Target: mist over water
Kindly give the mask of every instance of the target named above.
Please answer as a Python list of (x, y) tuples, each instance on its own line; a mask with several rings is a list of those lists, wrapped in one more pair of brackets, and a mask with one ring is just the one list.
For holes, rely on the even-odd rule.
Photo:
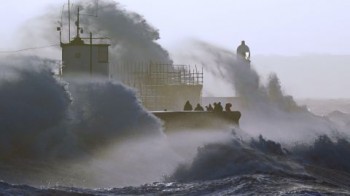
[(69, 84), (59, 78), (55, 77), (50, 66), (50, 61), (43, 60), (36, 57), (24, 57), (14, 56), (7, 59), (0, 59), (1, 68), (0, 87), (1, 101), (0, 105), (1, 137), (0, 151), (3, 163), (19, 163), (25, 160), (31, 162), (45, 162), (59, 165), (64, 162), (94, 159), (96, 153), (119, 141), (126, 140), (131, 138), (146, 137), (160, 138), (164, 137), (160, 121), (143, 108), (138, 101), (133, 90), (116, 82), (99, 79), (94, 80), (78, 79), (72, 80)]
[[(36, 51), (29, 51), (33, 56), (8, 56), (0, 59), (2, 74), (0, 79), (1, 109), (1, 122), (5, 123), (0, 129), (1, 138), (0, 151), (3, 158), (0, 164), (2, 179), (8, 182), (40, 186), (54, 184), (70, 186), (97, 187), (137, 185), (148, 182), (161, 181), (165, 175), (170, 175), (179, 163), (190, 162), (195, 155), (197, 147), (211, 141), (220, 141), (227, 138), (227, 134), (221, 132), (190, 134), (186, 132), (164, 136), (161, 122), (142, 107), (136, 97), (134, 90), (117, 82), (98, 78), (57, 78), (52, 71), (57, 69), (57, 62), (47, 59), (40, 58), (35, 56), (45, 56), (52, 57), (53, 52), (43, 53)], [(110, 57), (112, 65), (128, 62), (147, 62), (152, 61), (173, 64), (168, 54), (162, 47), (155, 42), (159, 37), (158, 31), (146, 22), (140, 15), (123, 9), (119, 4), (112, 1), (100, 1), (98, 9), (94, 3), (85, 1), (77, 4), (81, 9), (81, 22), (85, 32), (90, 31), (97, 37), (109, 37), (111, 41)], [(20, 38), (22, 47), (32, 46), (38, 44), (51, 44), (58, 41), (56, 29), (57, 21), (60, 17), (56, 10), (51, 10), (41, 17), (28, 21), (22, 30)], [(94, 13), (98, 10), (98, 18), (85, 15)], [(63, 19), (63, 28), (67, 30), (68, 21)], [(63, 34), (63, 40), (68, 40), (66, 30)], [(72, 27), (75, 21), (75, 14), (72, 14)], [(67, 17), (67, 12), (63, 10), (63, 18)], [(75, 35), (74, 28), (72, 28), (72, 39)], [(76, 11), (77, 5), (71, 10)], [(81, 37), (87, 37), (85, 33)]]
[[(110, 54), (109, 58), (111, 67), (115, 67), (121, 64), (126, 64), (133, 65), (139, 63), (155, 63), (172, 64), (172, 60), (169, 56), (168, 52), (160, 45), (156, 42), (160, 37), (159, 31), (154, 27), (140, 14), (127, 10), (120, 4), (112, 0), (99, 0), (97, 5), (95, 0), (84, 1), (75, 1), (71, 8), (71, 41), (77, 36), (75, 23), (77, 20), (77, 14), (78, 6), (80, 9), (80, 25), (83, 31), (80, 35), (87, 44), (90, 31), (94, 38), (105, 38), (104, 40), (96, 39), (93, 43), (105, 43), (110, 44), (109, 50)], [(39, 17), (31, 19), (24, 24), (18, 33), (18, 45), (23, 48), (37, 46), (56, 45), (56, 47), (48, 48), (44, 50), (36, 51), (25, 51), (29, 54), (42, 56), (56, 59), (60, 56), (59, 39), (59, 34), (56, 30), (57, 26), (62, 28), (62, 42), (67, 44), (69, 39), (68, 30), (68, 12), (66, 4), (62, 11), (62, 7), (53, 7)]]
[(239, 110), (243, 113), (240, 123), (240, 127), (246, 132), (256, 137), (261, 134), (269, 138), (286, 144), (290, 144), (298, 142), (311, 142), (318, 136), (324, 134), (337, 135), (338, 133), (345, 134), (349, 134), (344, 130), (338, 129), (338, 127), (327, 119), (315, 115), (308, 111), (306, 107), (297, 105), (292, 96), (286, 95), (276, 74), (271, 74), (267, 82), (263, 82), (258, 74), (254, 69), (254, 62), (250, 65), (237, 59), (235, 54), (231, 51), (202, 41), (191, 41), (187, 46), (188, 48), (182, 49), (187, 53), (180, 53), (175, 59), (182, 62), (195, 64), (203, 66), (208, 73), (216, 78), (224, 81), (235, 92), (239, 99), (233, 106), (233, 110)]
[[(75, 156), (74, 151), (88, 152), (98, 147), (107, 145), (113, 138), (134, 135), (162, 135), (161, 126), (159, 121), (142, 107), (135, 96), (134, 91), (116, 82), (99, 79), (93, 80), (80, 79), (72, 80), (69, 84), (54, 75), (47, 63), (35, 57), (15, 57), (23, 60), (11, 60), (10, 66), (6, 66), (7, 59), (1, 64), (6, 73), (12, 74), (13, 78), (3, 79), (1, 83), (1, 109), (3, 123), (2, 132), (5, 146), (10, 146), (6, 151), (15, 156), (39, 156), (43, 153), (43, 157), (47, 158), (53, 151), (61, 152), (60, 156)], [(55, 149), (60, 147), (68, 148), (64, 151)], [(13, 153), (9, 149), (15, 149), (20, 152)], [(20, 144), (27, 144), (23, 146), (23, 155)], [(22, 141), (19, 137), (24, 137)], [(34, 147), (29, 145), (39, 145)], [(60, 146), (54, 145), (60, 143)], [(39, 152), (43, 150), (47, 152)]]
[[(1, 107), (1, 133), (1, 154), (3, 158), (22, 157), (28, 157), (33, 158), (33, 156), (40, 158), (41, 154), (45, 154), (46, 146), (45, 141), (52, 139), (47, 137), (47, 132), (58, 126), (64, 118), (70, 99), (69, 95), (65, 91), (64, 85), (54, 78), (52, 73), (50, 67), (44, 67), (40, 68), (38, 64), (45, 64), (45, 62), (36, 57), (13, 57), (6, 59), (1, 59), (1, 76), (0, 81)], [(65, 133), (63, 131), (57, 134)]]
[(82, 17), (82, 25), (86, 27), (86, 32), (90, 31), (97, 35), (110, 38), (112, 44), (111, 51), (111, 59), (113, 63), (123, 63), (154, 62), (167, 64), (171, 64), (172, 62), (167, 51), (155, 41), (161, 37), (157, 29), (148, 23), (144, 17), (137, 13), (125, 10), (122, 6), (114, 1), (108, 0), (101, 0), (98, 5), (93, 3), (88, 4), (83, 1), (79, 4), (82, 9), (82, 13), (97, 13), (98, 17)]
[[(258, 74), (254, 69), (254, 64), (250, 65), (246, 62), (240, 61), (232, 51), (201, 41), (192, 41), (187, 47), (184, 54), (178, 54), (179, 61), (201, 65), (216, 78), (222, 78), (236, 93), (240, 100), (233, 104), (233, 108), (242, 111), (242, 118), (240, 122), (240, 129), (235, 130), (231, 141), (223, 143), (212, 143), (200, 148), (192, 164), (180, 165), (169, 179), (182, 182), (190, 182), (196, 180), (211, 180), (234, 176), (273, 173), (279, 176), (289, 175), (306, 176), (329, 175), (324, 173), (329, 169), (336, 170), (340, 172), (348, 172), (349, 160), (341, 157), (349, 157), (349, 127), (340, 126), (328, 118), (315, 115), (308, 111), (306, 107), (297, 105), (292, 96), (285, 94), (277, 76), (272, 73), (266, 84), (262, 82)], [(344, 183), (340, 179), (337, 183)]]
[(162, 122), (142, 107), (136, 97), (134, 90), (117, 82), (98, 78), (60, 78), (54, 75), (53, 70), (56, 64), (52, 61), (30, 56), (11, 56), (5, 59), (0, 59), (1, 69), (0, 86), (1, 104), (0, 121), (2, 125), (0, 129), (1, 140), (0, 149), (1, 156), (0, 167), (1, 178), (7, 182), (41, 186), (62, 185), (66, 186), (99, 188), (138, 185), (149, 182), (162, 181), (165, 175), (170, 175), (180, 163), (187, 163), (191, 162), (196, 153), (197, 148), (209, 142), (217, 142), (227, 140), (229, 133), (222, 131), (214, 132), (200, 131), (196, 133), (184, 132), (163, 134)]
[[(54, 61), (31, 56), (10, 56), (0, 59), (0, 140), (0, 177), (7, 182), (41, 186), (60, 185), (74, 187), (85, 187), (100, 188), (136, 185), (158, 181), (186, 182), (214, 180), (245, 175), (268, 174), (278, 177), (296, 176), (303, 180), (315, 179), (319, 175), (327, 176), (335, 170), (339, 176), (344, 177), (340, 172), (350, 172), (350, 158), (349, 127), (345, 125), (340, 126), (331, 119), (315, 115), (309, 112), (306, 107), (298, 106), (292, 97), (285, 94), (277, 75), (272, 74), (266, 83), (262, 81), (252, 65), (239, 61), (232, 51), (201, 41), (193, 41), (181, 56), (180, 62), (200, 65), (216, 79), (221, 78), (239, 97), (239, 101), (232, 107), (243, 112), (239, 127), (228, 127), (232, 132), (225, 130), (181, 130), (176, 133), (163, 133), (162, 122), (145, 109), (136, 98), (134, 90), (118, 82), (99, 78), (57, 78), (53, 72), (56, 65)], [(97, 18), (84, 16), (81, 23), (96, 35), (110, 37), (112, 41), (111, 52), (112, 63), (125, 62), (155, 61), (173, 64), (167, 52), (155, 42), (159, 37), (158, 31), (146, 22), (142, 16), (125, 10), (116, 2), (100, 1)], [(83, 13), (96, 13), (96, 3), (80, 3)], [(56, 16), (50, 14), (40, 22), (51, 23)], [(43, 42), (50, 41), (51, 33)]]

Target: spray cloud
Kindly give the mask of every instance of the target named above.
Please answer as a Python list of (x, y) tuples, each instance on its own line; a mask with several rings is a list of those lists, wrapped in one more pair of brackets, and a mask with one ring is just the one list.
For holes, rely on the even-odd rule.
[(323, 134), (334, 134), (338, 128), (327, 119), (317, 116), (309, 112), (305, 107), (297, 105), (292, 96), (285, 95), (277, 76), (272, 74), (266, 84), (262, 83), (260, 77), (253, 67), (244, 62), (241, 62), (232, 51), (201, 41), (196, 40), (189, 43), (189, 50), (181, 50), (188, 52), (185, 54), (180, 54), (177, 61), (202, 65), (208, 72), (216, 78), (220, 78), (234, 90), (239, 98), (239, 102), (235, 103), (234, 107), (242, 112), (241, 126), (243, 130), (255, 136), (262, 134), (266, 137), (273, 140), (288, 144), (296, 142), (311, 142), (316, 137)]

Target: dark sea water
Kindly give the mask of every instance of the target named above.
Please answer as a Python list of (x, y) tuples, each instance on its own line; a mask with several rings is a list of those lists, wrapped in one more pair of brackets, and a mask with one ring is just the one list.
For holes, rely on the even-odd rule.
[(2, 194), (9, 195), (94, 195), (349, 195), (350, 191), (349, 188), (337, 183), (328, 182), (327, 180), (314, 178), (305, 176), (293, 176), (273, 174), (257, 174), (253, 175), (244, 175), (232, 177), (229, 177), (217, 180), (203, 181), (187, 183), (152, 183), (137, 187), (131, 187), (104, 189), (85, 189), (70, 187), (58, 187), (46, 189), (39, 189), (24, 185), (10, 185), (6, 183), (1, 183), (0, 188)]
[[(195, 157), (191, 164), (180, 165), (170, 176), (165, 176), (161, 182), (151, 182), (136, 186), (127, 186), (116, 188), (112, 187), (106, 188), (82, 188), (85, 186), (70, 186), (50, 185), (33, 187), (25, 184), (10, 184), (5, 181), (0, 183), (0, 192), (5, 195), (121, 195), (350, 195), (350, 143), (342, 139), (333, 142), (326, 136), (320, 136), (310, 147), (299, 146), (290, 151), (282, 148), (280, 144), (266, 139), (261, 136), (247, 143), (233, 136), (230, 141), (208, 144), (199, 148)], [(36, 162), (30, 169), (40, 171)], [(67, 180), (71, 178), (67, 174), (63, 177)], [(13, 176), (16, 172), (12, 171), (9, 175)], [(2, 167), (2, 175), (6, 168)], [(51, 170), (45, 167), (44, 171)]]
[[(289, 168), (285, 170), (273, 168), (275, 166), (271, 165), (262, 167), (255, 166), (250, 168), (242, 174), (234, 174), (229, 172), (226, 174), (216, 176), (208, 173), (209, 171), (204, 171), (204, 176), (196, 173), (190, 175), (200, 175), (204, 179), (190, 179), (195, 176), (187, 176), (188, 179), (180, 179), (187, 182), (176, 182), (176, 180), (167, 182), (154, 182), (139, 186), (127, 186), (122, 188), (88, 189), (76, 187), (65, 187), (57, 186), (36, 188), (26, 185), (12, 185), (5, 182), (0, 182), (0, 193), (6, 195), (86, 195), (350, 195), (350, 175), (342, 171), (316, 166), (307, 165), (303, 167), (303, 171), (292, 172)], [(258, 157), (257, 160), (251, 159), (241, 161), (243, 165), (253, 162), (264, 164)], [(232, 161), (224, 163), (220, 163), (220, 167), (227, 169), (232, 165), (238, 164)], [(277, 160), (281, 162), (275, 167), (280, 167), (280, 163), (290, 165), (284, 160)], [(216, 165), (213, 165), (215, 171), (210, 172), (220, 172)], [(274, 160), (277, 157), (269, 157)]]

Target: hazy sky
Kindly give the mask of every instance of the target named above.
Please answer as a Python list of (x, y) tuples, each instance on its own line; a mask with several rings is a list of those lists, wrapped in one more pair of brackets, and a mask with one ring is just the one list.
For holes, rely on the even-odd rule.
[[(270, 59), (262, 58), (261, 55), (272, 57), (277, 54), (285, 56), (292, 56), (322, 54), (325, 58), (330, 55), (350, 55), (350, 0), (344, 0), (165, 0), (121, 0), (119, 1), (127, 10), (136, 11), (142, 15), (154, 26), (160, 30), (161, 40), (158, 40), (163, 46), (171, 51), (179, 42), (189, 38), (198, 38), (234, 50), (243, 38), (251, 48), (253, 56), (256, 60), (256, 68), (264, 74), (272, 71), (278, 73), (287, 92), (298, 97), (350, 97), (350, 92), (347, 92), (350, 86), (350, 80), (346, 73), (350, 73), (350, 62), (346, 60), (341, 61), (342, 64), (322, 65), (322, 69), (318, 69), (317, 65), (308, 65), (308, 63), (317, 62), (317, 59), (299, 60), (294, 68), (291, 63), (280, 61), (276, 62)], [(14, 34), (22, 23), (31, 18), (39, 15), (50, 5), (62, 5), (67, 0), (37, 0), (33, 1), (27, 0), (15, 1), (1, 0), (0, 13), (2, 26), (0, 33), (0, 49), (8, 48), (11, 44), (11, 40), (15, 39)], [(312, 89), (312, 85), (309, 87), (295, 86), (299, 83), (312, 83), (316, 81), (308, 81), (307, 74), (312, 74), (322, 88)], [(304, 81), (296, 82), (298, 74), (305, 74)], [(297, 73), (302, 65), (309, 66), (304, 73)], [(324, 78), (333, 83), (327, 88)]]

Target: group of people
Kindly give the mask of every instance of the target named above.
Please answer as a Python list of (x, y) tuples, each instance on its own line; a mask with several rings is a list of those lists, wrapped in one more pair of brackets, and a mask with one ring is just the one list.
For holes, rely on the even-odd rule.
[[(221, 102), (216, 103), (215, 101), (214, 104), (213, 102), (214, 107), (210, 104), (207, 106), (205, 106), (206, 110), (206, 111), (211, 112), (223, 112), (224, 110), (223, 105), (222, 107)], [(184, 106), (184, 111), (193, 111), (193, 108), (189, 101), (186, 101), (185, 105)], [(194, 111), (204, 111), (204, 108), (198, 103), (194, 109)], [(230, 113), (232, 105), (231, 103), (227, 103), (225, 106), (225, 111)]]
[[(189, 101), (186, 101), (185, 105), (184, 106), (184, 111), (193, 111), (193, 108)], [(199, 104), (198, 103), (194, 110), (195, 111), (204, 111), (204, 108)]]

